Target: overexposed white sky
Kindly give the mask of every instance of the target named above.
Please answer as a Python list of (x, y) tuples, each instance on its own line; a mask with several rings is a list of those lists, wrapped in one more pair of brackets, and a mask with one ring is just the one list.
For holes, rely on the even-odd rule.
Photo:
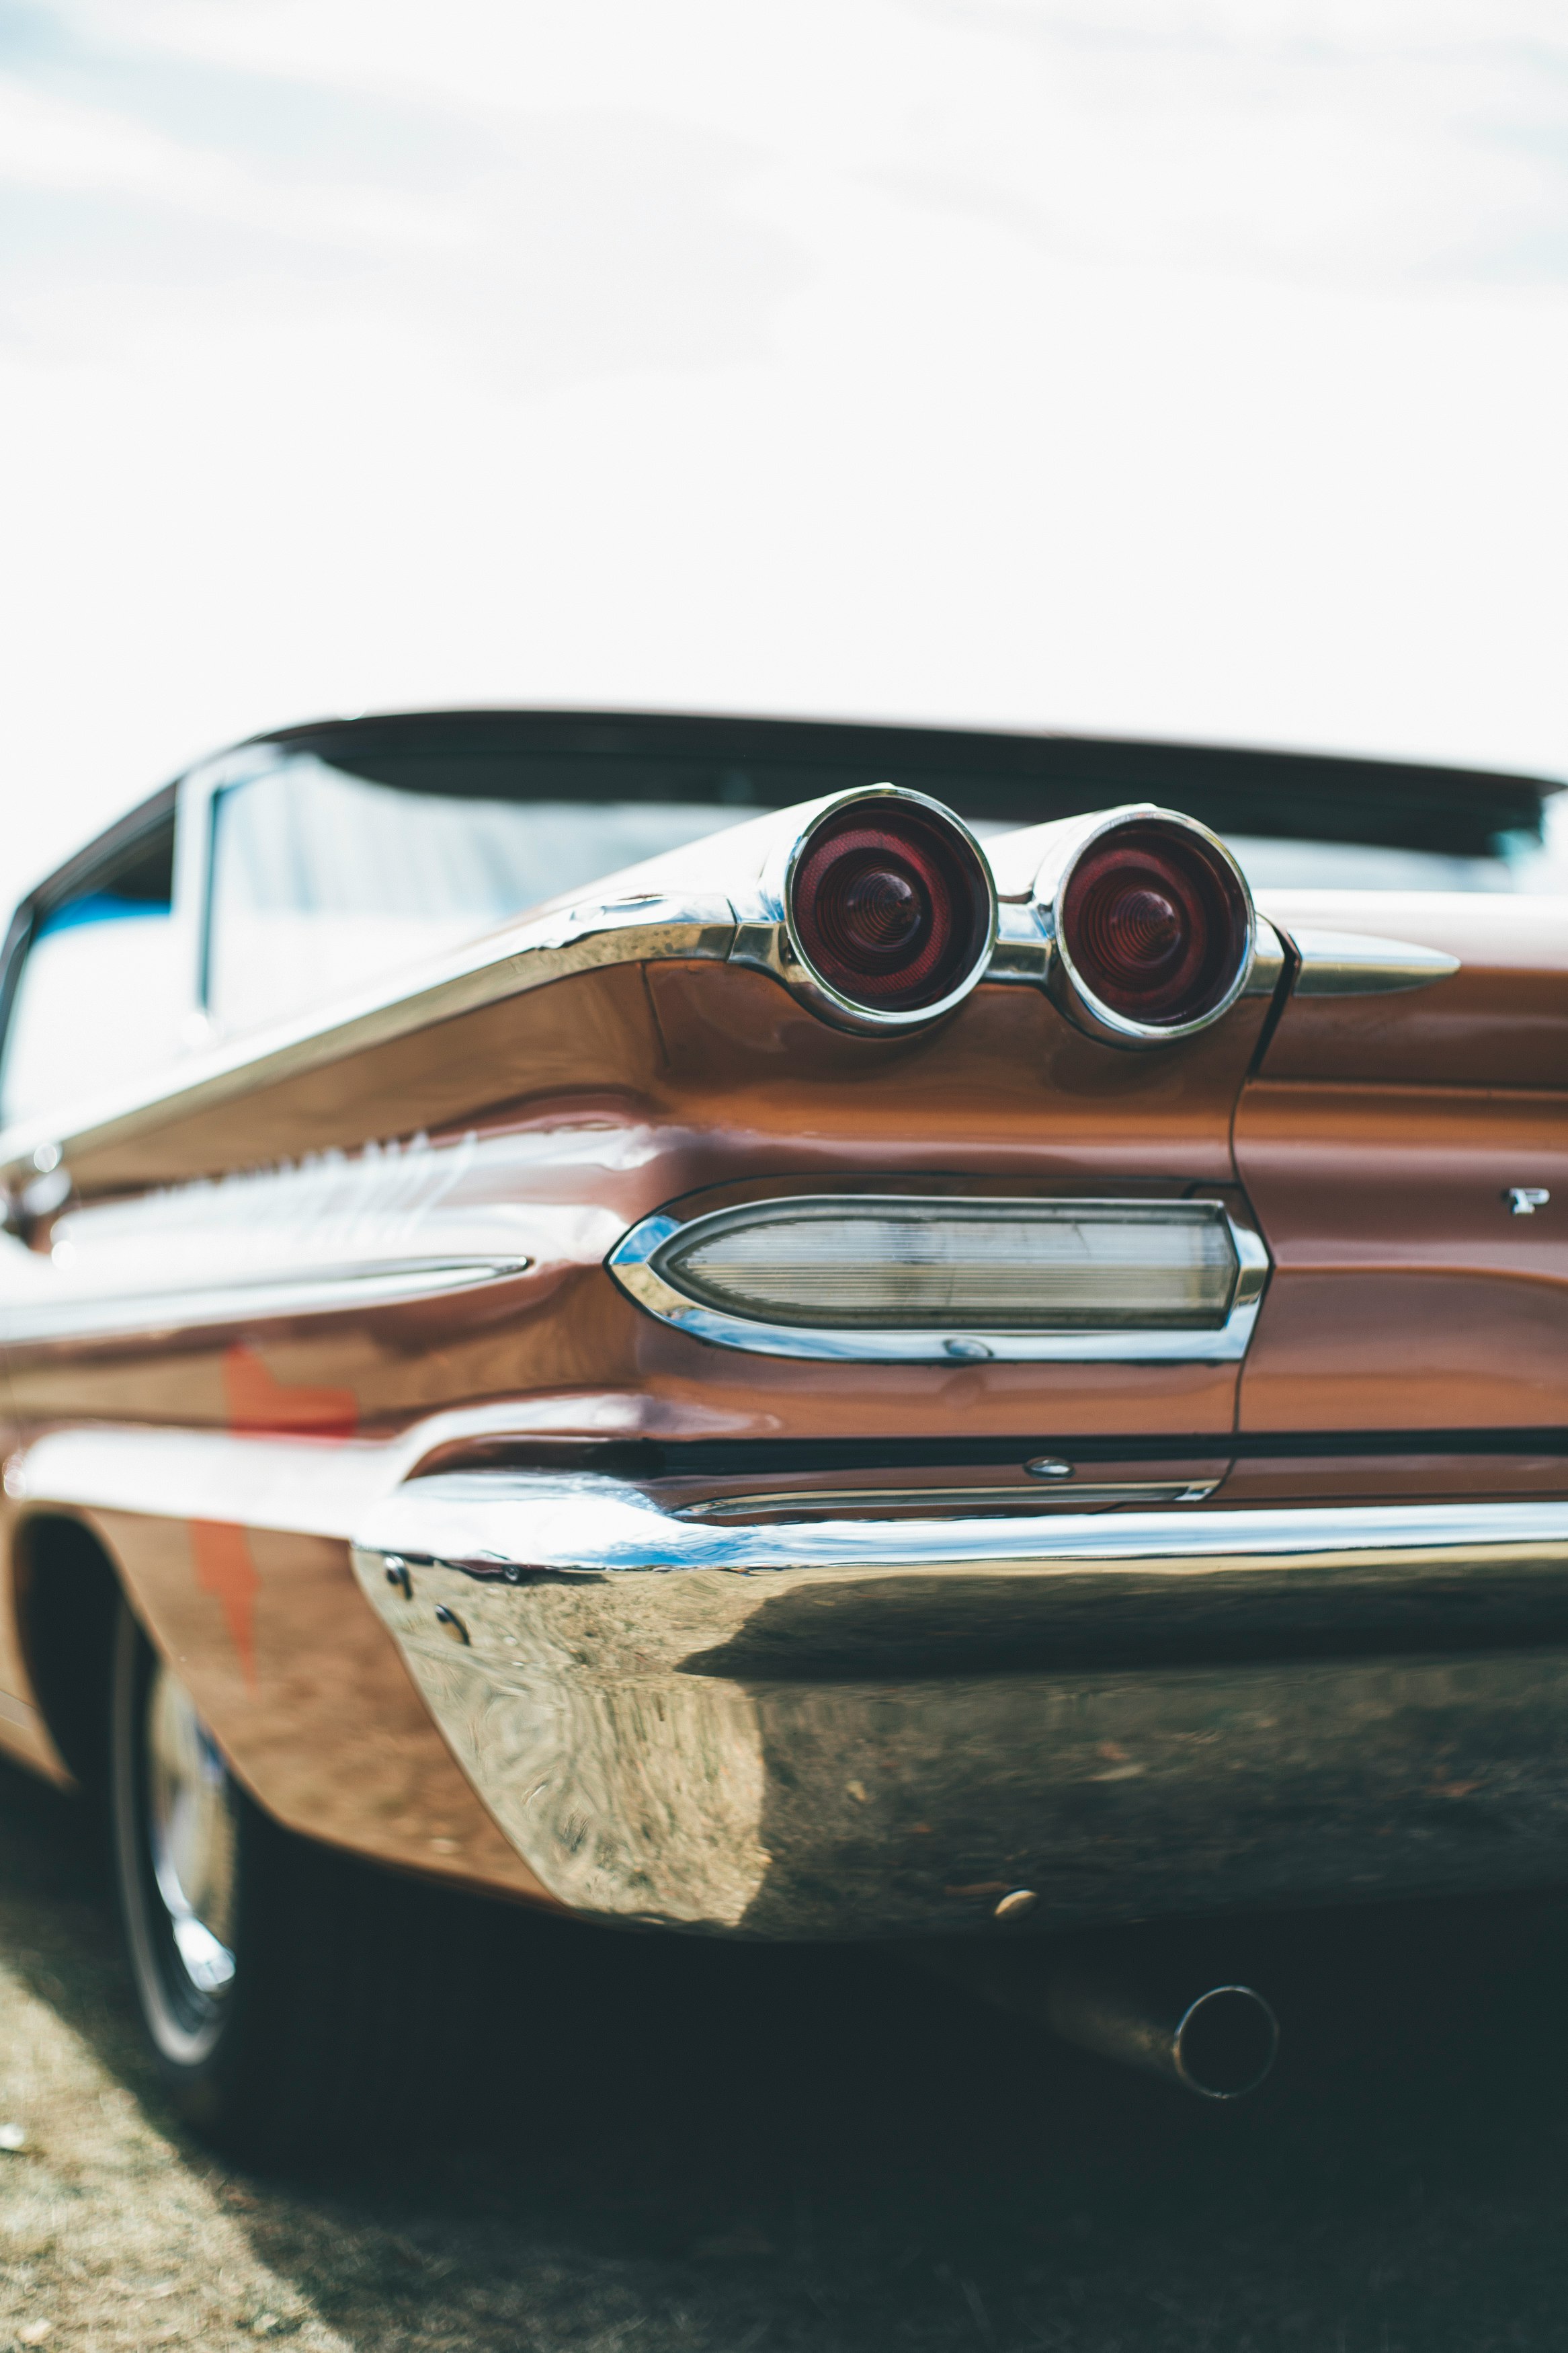
[(8, 894), (193, 756), (255, 729), (336, 711), (454, 702), (580, 702), (954, 721), (1380, 751), (1568, 773), (1568, 12), (1558, 0), (0, 0), (0, 887)]

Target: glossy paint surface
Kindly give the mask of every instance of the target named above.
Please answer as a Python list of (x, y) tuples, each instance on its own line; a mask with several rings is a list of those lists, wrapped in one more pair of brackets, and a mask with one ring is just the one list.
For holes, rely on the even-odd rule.
[[(919, 1040), (859, 1039), (830, 1031), (768, 979), (740, 968), (682, 965), (587, 975), (369, 1051), (337, 1094), (322, 1100), (323, 1073), (309, 1071), (257, 1108), (309, 1155), (340, 1159), (130, 1196), (118, 1145), (75, 1164), (83, 1203), (53, 1224), (63, 1262), (32, 1253), (14, 1293), (31, 1333), (79, 1301), (60, 1341), (27, 1340), (12, 1356), (18, 1406), (35, 1426), (87, 1414), (210, 1425), (229, 1419), (234, 1349), (248, 1349), (281, 1391), (326, 1387), (348, 1393), (356, 1426), (374, 1430), (451, 1407), (506, 1398), (560, 1400), (554, 1428), (577, 1435), (601, 1425), (601, 1398), (626, 1398), (629, 1423), (670, 1436), (825, 1434), (842, 1429), (847, 1410), (867, 1430), (1030, 1434), (1045, 1427), (1221, 1430), (1234, 1419), (1235, 1366), (901, 1366), (878, 1373), (721, 1355), (640, 1313), (604, 1272), (605, 1254), (639, 1217), (708, 1187), (855, 1178), (1015, 1177), (1068, 1188), (1122, 1180), (1174, 1190), (1228, 1179), (1230, 1110), (1268, 1006), (1254, 999), (1153, 1067), (1080, 1038), (1036, 990), (983, 988), (947, 1028)], [(385, 1257), (527, 1261), (523, 1272), (466, 1283), (444, 1295), (310, 1317), (258, 1305), (222, 1330), (151, 1314), (146, 1336), (81, 1328), (93, 1305), (135, 1286), (155, 1245), (178, 1292), (226, 1265), (254, 1272), (259, 1231), (322, 1269)], [(135, 1149), (174, 1166), (213, 1149), (212, 1122), (237, 1116), (231, 1108), (180, 1117)], [(390, 1124), (399, 1113), (426, 1126), (429, 1141), (350, 1147), (353, 1121)], [(440, 1134), (433, 1113), (466, 1097), (477, 1124)], [(510, 1078), (515, 1099), (490, 1109), (483, 1096)]]
[[(1202, 1035), (1132, 1054), (1074, 1028), (1038, 984), (1044, 948), (922, 1034), (861, 1038), (829, 1028), (768, 973), (734, 960), (725, 902), (672, 896), (613, 923), (551, 917), (456, 962), (445, 981), (320, 1033), (195, 1063), (164, 1102), (106, 1108), (67, 1138), (69, 1194), (0, 1244), (11, 1399), (6, 1509), (14, 1524), (65, 1514), (95, 1532), (247, 1787), (290, 1825), (394, 1863), (537, 1900), (576, 1900), (574, 1868), (533, 1854), (471, 1754), (471, 1718), (426, 1702), (472, 1674), (446, 1633), (397, 1648), (397, 1595), (356, 1585), (349, 1546), (420, 1475), (637, 1457), (663, 1511), (707, 1514), (735, 1535), (844, 1509), (848, 1524), (919, 1517), (923, 1485), (950, 1514), (1111, 1515), (1160, 1493), (1165, 1513), (1425, 1498), (1520, 1504), (1563, 1495), (1568, 1375), (1560, 1217), (1510, 1218), (1506, 1188), (1535, 1184), (1568, 1210), (1568, 946), (1534, 911), (1361, 899), (1341, 926), (1445, 950), (1461, 969), (1405, 993), (1300, 997), (1246, 993)], [(605, 1271), (605, 1257), (638, 1220), (800, 1191), (875, 1190), (1219, 1199), (1261, 1231), (1272, 1265), (1250, 1349), (1238, 1362), (805, 1363), (714, 1347), (642, 1312)], [(972, 1788), (950, 1784), (943, 1867), (965, 1887), (987, 1779), (1037, 1805), (981, 1727), (1026, 1747), (1032, 1721), (1093, 1725), (1087, 1761), (1135, 1718), (1172, 1745), (1261, 1721), (1262, 1684), (1185, 1689), (1169, 1717), (1097, 1666), (1095, 1687), (1027, 1675), (958, 1678), (938, 1721), (883, 1683), (901, 1755), (970, 1754)], [(1447, 1666), (1426, 1697), (1363, 1662), (1355, 1693), (1311, 1668), (1279, 1691), (1279, 1745), (1247, 1736), (1258, 1780), (1232, 1830), (1268, 1882), (1268, 1787), (1304, 1723), (1335, 1707), (1383, 1758), (1380, 1803), (1405, 1804), (1426, 1724), (1457, 1707)], [(766, 1741), (822, 1761), (862, 1739), (846, 1699), (747, 1701)], [(1505, 1669), (1491, 1656), (1487, 1693), (1456, 1737), (1531, 1748), (1560, 1693), (1548, 1660), (1511, 1717)], [(0, 1611), (0, 1743), (48, 1765), (19, 1630)], [(1131, 1839), (1175, 1838), (1192, 1788), (1163, 1813), (1148, 1788)], [(1310, 893), (1277, 907), (1281, 925), (1332, 927), (1334, 908)], [(1059, 1498), (1024, 1468), (1044, 1454), (1069, 1461)], [(1089, 1916), (1090, 1849), (1062, 1916)], [(701, 1739), (709, 1697), (679, 1687)], [(1317, 1453), (1247, 1450), (1319, 1434)], [(714, 1885), (739, 1866), (715, 1834)], [(1194, 1896), (1227, 1900), (1218, 1862)], [(1447, 1440), (1493, 1431), (1490, 1452)], [(744, 1918), (725, 1895), (711, 1924)]]
[(206, 1518), (173, 1522), (163, 1514), (89, 1514), (202, 1715), (223, 1727), (224, 1748), (235, 1772), (287, 1826), (426, 1874), (539, 1899), (540, 1884), (479, 1806), (411, 1687), (394, 1650), (363, 1606), (342, 1542)]
[(1562, 1087), (1568, 1079), (1568, 902), (1500, 895), (1302, 892), (1264, 893), (1263, 907), (1289, 933), (1297, 928), (1384, 934), (1456, 955), (1460, 969), (1430, 987), (1389, 995), (1293, 997), (1275, 1029), (1262, 1069), (1270, 1079), (1349, 1083), (1529, 1089)]
[[(1535, 1427), (1568, 1421), (1568, 1092), (1282, 1083), (1251, 1082), (1237, 1107), (1237, 1163), (1268, 1239), (1276, 1267), (1242, 1382), (1240, 1427), (1246, 1430), (1393, 1427)], [(1516, 1185), (1546, 1188), (1552, 1199), (1540, 1215), (1513, 1215), (1509, 1192)]]

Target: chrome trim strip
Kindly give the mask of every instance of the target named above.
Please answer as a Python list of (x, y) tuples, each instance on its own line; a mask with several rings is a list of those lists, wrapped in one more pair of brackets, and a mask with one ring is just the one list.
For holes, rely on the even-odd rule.
[(1058, 1486), (984, 1485), (858, 1489), (788, 1490), (764, 1493), (728, 1494), (676, 1507), (675, 1516), (698, 1520), (731, 1520), (757, 1514), (826, 1515), (837, 1510), (909, 1512), (923, 1506), (941, 1511), (994, 1510), (1009, 1505), (1026, 1513), (1068, 1510), (1077, 1504), (1189, 1503), (1206, 1500), (1222, 1482), (1218, 1475), (1199, 1481), (1131, 1481), (1068, 1483)]
[(1028, 985), (1044, 989), (1047, 984), (1056, 947), (1050, 909), (1032, 900), (1026, 902), (999, 901), (996, 938), (984, 977), (987, 983)]
[[(764, 1355), (839, 1362), (1057, 1362), (1227, 1363), (1241, 1360), (1249, 1344), (1271, 1264), (1261, 1236), (1218, 1202), (1236, 1252), (1239, 1274), (1225, 1325), (1214, 1330), (1083, 1330), (1066, 1332), (1017, 1332), (954, 1325), (938, 1330), (842, 1330), (782, 1324), (727, 1313), (698, 1303), (669, 1282), (651, 1263), (667, 1243), (707, 1219), (679, 1219), (663, 1211), (638, 1222), (610, 1252), (605, 1263), (624, 1290), (649, 1314), (710, 1345)], [(907, 1208), (914, 1195), (836, 1195), (825, 1193), (768, 1200), (753, 1206), (773, 1211), (796, 1207), (867, 1210), (891, 1202)], [(928, 1197), (933, 1217), (974, 1205), (966, 1197)], [(1161, 1204), (1085, 1198), (1068, 1206), (1150, 1208)], [(983, 1205), (993, 1208), (1005, 1205), (999, 1197), (987, 1197)], [(733, 1217), (734, 1211), (718, 1211), (713, 1219)], [(1188, 1200), (1162, 1206), (1188, 1208)]]
[(265, 1277), (191, 1290), (174, 1288), (111, 1295), (69, 1296), (0, 1306), (0, 1340), (10, 1345), (113, 1338), (154, 1333), (162, 1335), (216, 1325), (374, 1308), (457, 1294), (525, 1273), (531, 1260), (421, 1258)]
[(328, 1021), (300, 1020), (198, 1053), (162, 1074), (155, 1091), (67, 1107), (47, 1125), (25, 1123), (0, 1134), (0, 1176), (13, 1191), (37, 1174), (38, 1151), (71, 1157), (113, 1146), (176, 1118), (188, 1117), (431, 1025), (587, 971), (651, 960), (727, 959), (734, 935), (733, 910), (723, 895), (643, 893), (584, 903), (513, 925), (426, 966), (412, 987), (405, 976), (336, 1007)]
[(1251, 968), (1240, 994), (1242, 997), (1272, 997), (1278, 988), (1286, 966), (1286, 952), (1281, 934), (1274, 924), (1258, 911), (1255, 904), (1255, 944)]
[(957, 1568), (1070, 1577), (1104, 1571), (1186, 1579), (1282, 1570), (1342, 1577), (1367, 1572), (1383, 1583), (1445, 1568), (1537, 1567), (1568, 1573), (1568, 1500), (1243, 1508), (1008, 1518), (936, 1514), (926, 1520), (813, 1522), (726, 1529), (663, 1511), (641, 1488), (598, 1475), (482, 1472), (437, 1475), (405, 1483), (371, 1513), (354, 1537), (361, 1549), (438, 1564), (481, 1581), (508, 1581), (545, 1569), (597, 1577), (717, 1569), (748, 1577), (805, 1570), (830, 1576), (896, 1578)]
[(665, 1434), (658, 1409), (642, 1391), (615, 1390), (515, 1398), (430, 1413), (386, 1435), (349, 1438), (299, 1433), (96, 1422), (50, 1430), (5, 1459), (3, 1493), (12, 1503), (27, 1507), (71, 1506), (128, 1512), (163, 1520), (199, 1519), (346, 1540), (376, 1504), (451, 1450), (558, 1441), (633, 1440)]
[(598, 1268), (623, 1220), (584, 1196), (584, 1176), (635, 1162), (647, 1147), (644, 1129), (594, 1130), (588, 1140), (571, 1128), (485, 1136), (471, 1134), (433, 1145), (425, 1135), (180, 1184), (71, 1208), (54, 1222), (47, 1251), (0, 1237), (0, 1335), (19, 1345), (202, 1327), (219, 1323), (363, 1309), (447, 1294), (569, 1266)]
[(1452, 976), (1460, 969), (1460, 959), (1444, 951), (1380, 936), (1311, 928), (1293, 931), (1289, 935), (1300, 963), (1293, 994), (1298, 997), (1344, 997), (1401, 992), (1421, 987)]

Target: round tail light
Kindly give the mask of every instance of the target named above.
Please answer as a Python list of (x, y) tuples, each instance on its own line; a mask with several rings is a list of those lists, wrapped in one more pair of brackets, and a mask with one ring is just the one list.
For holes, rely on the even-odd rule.
[(1255, 923), (1249, 893), (1240, 870), (1220, 842), (1190, 820), (1161, 815), (1139, 816), (1110, 824), (1087, 842), (1068, 868), (1057, 898), (1057, 937), (1059, 955), (1080, 1007), (1095, 1023), (1131, 1042), (1172, 1038), (1205, 1026), (1226, 1009), (1243, 987), (1251, 960)]
[(843, 1006), (878, 1024), (900, 1025), (946, 1010), (977, 980), (991, 953), (995, 903), (987, 867), (969, 834), (937, 805), (901, 795), (877, 793), (840, 803), (817, 822), (796, 849), (787, 889), (790, 922), (798, 951), (818, 983)]

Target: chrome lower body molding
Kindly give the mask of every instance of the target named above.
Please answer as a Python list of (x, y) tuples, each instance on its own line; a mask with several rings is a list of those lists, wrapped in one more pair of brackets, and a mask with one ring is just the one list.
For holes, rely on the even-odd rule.
[(779, 1938), (906, 1936), (994, 1929), (1003, 1897), (1028, 1889), (1030, 1927), (1058, 1929), (1155, 1915), (1568, 1882), (1568, 1504), (1507, 1503), (1259, 1511), (1181, 1510), (1018, 1519), (942, 1517), (719, 1526), (669, 1516), (640, 1491), (606, 1480), (496, 1472), (416, 1480), (369, 1514), (355, 1548), (356, 1569), (458, 1757), (506, 1833), (549, 1890), (579, 1914), (606, 1921)]

